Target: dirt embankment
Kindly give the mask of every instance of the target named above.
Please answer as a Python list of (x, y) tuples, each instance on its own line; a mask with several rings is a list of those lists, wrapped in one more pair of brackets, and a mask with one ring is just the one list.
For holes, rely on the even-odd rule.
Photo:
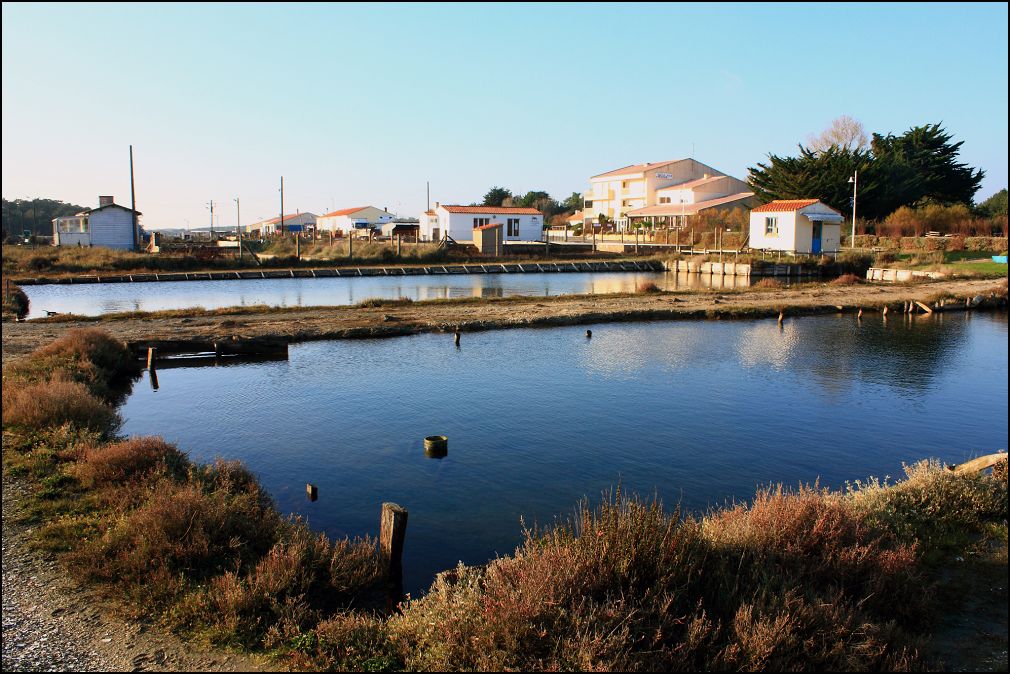
[(621, 321), (670, 320), (689, 318), (732, 318), (777, 316), (784, 309), (785, 316), (839, 311), (875, 311), (886, 305), (897, 305), (910, 300), (926, 301), (943, 292), (960, 298), (989, 293), (998, 283), (992, 280), (967, 280), (895, 285), (851, 285), (812, 284), (788, 289), (703, 290), (659, 293), (566, 296), (535, 298), (473, 299), (410, 303), (383, 303), (376, 306), (350, 306), (268, 310), (262, 308), (238, 309), (218, 313), (194, 311), (189, 316), (186, 311), (78, 321), (64, 317), (58, 322), (41, 320), (3, 325), (3, 357), (15, 359), (79, 326), (97, 326), (130, 343), (151, 340), (225, 340), (235, 338), (276, 337), (292, 342), (311, 340), (392, 336), (459, 329), (465, 331), (519, 327), (586, 324)]

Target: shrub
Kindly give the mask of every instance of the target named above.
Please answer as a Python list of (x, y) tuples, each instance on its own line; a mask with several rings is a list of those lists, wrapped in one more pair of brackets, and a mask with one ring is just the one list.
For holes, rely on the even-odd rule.
[(187, 578), (198, 580), (213, 577), (237, 566), (247, 565), (266, 553), (274, 543), (279, 519), (256, 489), (232, 493), (224, 487), (210, 491), (195, 483), (176, 484), (170, 480), (162, 480), (150, 486), (151, 496), (145, 503), (125, 516), (100, 538), (86, 543), (69, 557), (71, 564), (89, 578), (136, 588), (141, 587), (155, 599), (174, 596), (184, 588)]
[(769, 288), (773, 289), (785, 287), (783, 283), (777, 279), (773, 278), (763, 278), (753, 284), (752, 283), (752, 287), (759, 288)]
[(50, 344), (36, 350), (25, 360), (5, 369), (5, 381), (8, 377), (14, 382), (26, 383), (47, 381), (58, 372), (60, 376), (86, 385), (94, 395), (114, 402), (123, 384), (139, 369), (139, 364), (126, 346), (103, 331), (95, 329), (75, 329)]
[(986, 533), (988, 523), (1005, 521), (1007, 517), (1007, 489), (1005, 480), (1001, 481), (997, 475), (992, 476), (979, 473), (958, 473), (946, 470), (940, 463), (924, 461), (905, 467), (906, 479), (892, 485), (873, 480), (850, 487), (855, 505), (876, 525), (905, 540), (913, 540), (923, 546), (924, 552), (932, 558), (964, 547)]
[(832, 285), (853, 285), (861, 283), (863, 281), (860, 277), (853, 274), (844, 274), (830, 281)]
[(653, 282), (649, 281), (638, 284), (637, 289), (636, 289), (638, 293), (655, 293), (662, 292), (658, 285)]
[(4, 426), (18, 426), (33, 429), (61, 426), (68, 423), (80, 427), (102, 432), (110, 432), (118, 426), (119, 419), (114, 409), (97, 398), (81, 383), (59, 378), (51, 380), (24, 384), (4, 381), (2, 396), (2, 416)]
[(168, 475), (183, 476), (188, 462), (186, 458), (175, 446), (168, 443), (159, 437), (136, 437), (113, 443), (96, 445), (85, 450), (81, 459), (75, 467), (75, 473), (84, 486), (88, 487), (146, 477), (158, 470)]
[(10, 284), (5, 281), (2, 311), (4, 315), (10, 314), (22, 320), (29, 313), (30, 303), (29, 299), (23, 289), (16, 285)]

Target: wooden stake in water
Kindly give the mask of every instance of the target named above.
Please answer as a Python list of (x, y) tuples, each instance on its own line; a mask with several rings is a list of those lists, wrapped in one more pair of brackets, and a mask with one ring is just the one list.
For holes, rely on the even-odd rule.
[(382, 503), (379, 543), (380, 553), (386, 565), (386, 577), (388, 584), (388, 596), (387, 607), (391, 612), (403, 597), (402, 562), (402, 556), (406, 529), (408, 518), (408, 512), (396, 503)]
[(156, 353), (157, 349), (154, 347), (149, 347), (148, 351), (147, 362), (147, 369), (152, 372), (155, 368), (156, 357)]

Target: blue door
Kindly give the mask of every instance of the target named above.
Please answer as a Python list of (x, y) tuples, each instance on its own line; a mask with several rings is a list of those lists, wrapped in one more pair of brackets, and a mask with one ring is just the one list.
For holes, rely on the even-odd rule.
[(822, 222), (818, 221), (813, 221), (813, 227), (811, 249), (812, 254), (818, 254), (821, 252), (822, 226)]

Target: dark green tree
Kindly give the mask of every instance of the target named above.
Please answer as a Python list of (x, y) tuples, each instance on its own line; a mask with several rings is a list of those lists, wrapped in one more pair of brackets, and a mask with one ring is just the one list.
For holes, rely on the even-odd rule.
[(850, 149), (835, 145), (816, 151), (800, 145), (798, 157), (769, 156), (768, 161), (749, 169), (749, 183), (761, 200), (815, 198), (845, 213), (851, 208), (852, 185), (848, 180), (859, 170), (858, 215), (868, 219), (882, 219), (901, 206), (913, 206), (929, 200), (945, 204), (969, 203), (985, 173), (955, 161), (961, 143), (951, 143), (951, 136), (936, 124), (912, 128), (900, 136), (874, 134), (870, 150)]
[(1006, 217), (1008, 214), (1008, 188), (1004, 188), (976, 206), (976, 212), (980, 215), (986, 217), (996, 217), (1001, 216)]
[(572, 213), (579, 210), (582, 210), (584, 205), (584, 200), (582, 194), (578, 192), (573, 192), (570, 196), (561, 203), (561, 207), (567, 212)]
[(497, 207), (502, 206), (504, 201), (512, 197), (512, 193), (507, 189), (495, 186), (490, 189), (485, 195), (483, 199), (482, 205), (487, 206), (492, 206)]
[(971, 204), (985, 174), (981, 169), (976, 169), (957, 161), (963, 141), (954, 143), (950, 134), (937, 123), (914, 127), (899, 136), (874, 134), (871, 146), (874, 159), (886, 162), (892, 167), (897, 167), (914, 175), (914, 191), (918, 195), (904, 206), (927, 200), (947, 205), (960, 203)]
[(30, 230), (35, 235), (52, 235), (52, 220), (57, 217), (73, 215), (82, 211), (86, 208), (54, 199), (42, 198), (33, 199), (17, 199), (10, 201), (2, 198), (2, 226), (5, 240), (8, 236), (20, 237), (23, 230)]

